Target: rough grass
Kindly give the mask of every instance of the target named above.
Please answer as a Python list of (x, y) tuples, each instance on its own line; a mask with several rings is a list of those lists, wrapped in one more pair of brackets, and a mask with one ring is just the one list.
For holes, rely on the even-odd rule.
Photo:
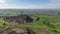
[[(0, 28), (5, 28), (16, 27), (23, 28), (27, 27), (31, 28), (36, 29), (44, 28), (48, 30), (53, 34), (60, 34), (60, 15), (52, 15), (54, 16), (50, 15), (33, 15), (39, 17), (41, 19), (38, 21), (33, 22), (35, 23), (29, 24), (21, 24), (14, 26), (10, 26), (8, 22), (5, 21), (1, 18), (0, 19)], [(43, 24), (44, 21), (48, 21), (47, 22), (56, 26), (56, 28), (53, 28)], [(4, 22), (8, 25), (5, 25), (4, 27), (3, 22)], [(55, 29), (57, 32), (54, 32)]]

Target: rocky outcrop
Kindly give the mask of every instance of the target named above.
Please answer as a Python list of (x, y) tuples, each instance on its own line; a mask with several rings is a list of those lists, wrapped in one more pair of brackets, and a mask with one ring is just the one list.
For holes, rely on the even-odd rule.
[(43, 28), (36, 30), (29, 28), (9, 28), (11, 29), (6, 29), (1, 32), (1, 34), (50, 34), (52, 33), (47, 30)]
[(47, 30), (43, 28), (40, 29), (36, 31), (38, 34), (50, 34), (52, 33)]
[(28, 15), (23, 14), (23, 15), (16, 16), (6, 17), (3, 19), (6, 21), (11, 21), (9, 22), (13, 25), (16, 24), (27, 23), (32, 23), (33, 22), (33, 18), (32, 18)]

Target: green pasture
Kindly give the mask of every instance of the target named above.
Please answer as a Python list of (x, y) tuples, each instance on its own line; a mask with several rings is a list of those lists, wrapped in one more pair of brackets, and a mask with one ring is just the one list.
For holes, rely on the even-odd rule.
[[(14, 26), (10, 26), (9, 22), (8, 21), (4, 21), (3, 18), (0, 18), (0, 28), (5, 28), (16, 27), (23, 28), (27, 27), (31, 28), (36, 29), (44, 28), (51, 32), (53, 34), (60, 34), (60, 15), (39, 15), (35, 14), (31, 16), (34, 17), (39, 17), (41, 19), (38, 21), (33, 22), (35, 23), (29, 24), (21, 24)], [(51, 27), (43, 24), (44, 20), (45, 21), (53, 25), (55, 25)], [(6, 25), (3, 25), (3, 23), (6, 23)], [(56, 30), (58, 32), (53, 31)], [(57, 27), (55, 28), (52, 27)]]

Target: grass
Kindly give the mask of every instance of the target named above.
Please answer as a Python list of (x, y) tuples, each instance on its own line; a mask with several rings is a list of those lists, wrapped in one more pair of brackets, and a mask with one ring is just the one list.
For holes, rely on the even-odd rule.
[[(13, 27), (25, 28), (25, 27), (33, 28), (33, 29), (40, 29), (40, 28), (44, 28), (50, 31), (52, 34), (60, 34), (60, 15), (54, 15), (53, 17), (52, 15), (33, 15), (33, 16), (36, 16), (39, 17), (40, 19), (39, 21), (36, 21), (33, 23), (32, 24), (20, 24)], [(8, 28), (13, 26), (9, 26), (9, 23), (3, 20), (3, 18), (0, 18), (0, 28)], [(44, 21), (47, 21), (48, 23), (50, 23), (56, 26), (56, 28), (53, 28), (43, 24)], [(3, 25), (3, 22), (5, 22), (7, 24), (6, 26)], [(58, 31), (58, 33), (54, 32), (53, 30), (55, 30)], [(8, 25), (8, 26), (7, 25)], [(58, 25), (58, 26), (57, 25)]]

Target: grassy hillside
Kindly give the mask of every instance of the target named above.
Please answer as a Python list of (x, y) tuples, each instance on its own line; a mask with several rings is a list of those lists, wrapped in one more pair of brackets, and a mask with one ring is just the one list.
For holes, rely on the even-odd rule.
[[(0, 28), (5, 28), (16, 27), (23, 28), (27, 27), (38, 30), (38, 29), (43, 28), (47, 29), (49, 31), (53, 34), (60, 34), (60, 15), (56, 14), (51, 13), (53, 14), (41, 13), (32, 13), (32, 17), (39, 17), (41, 19), (38, 21), (33, 22), (35, 23), (29, 24), (20, 24), (15, 26), (11, 26), (10, 27), (9, 22), (3, 20), (3, 18), (0, 18)], [(44, 22), (46, 23), (50, 23), (48, 24), (44, 24)], [(3, 25), (3, 23), (6, 23), (6, 25)], [(14, 16), (15, 16), (15, 14), (13, 15)], [(4, 16), (4, 15), (3, 14), (3, 16)], [(12, 16), (12, 15), (11, 15), (11, 16)]]

